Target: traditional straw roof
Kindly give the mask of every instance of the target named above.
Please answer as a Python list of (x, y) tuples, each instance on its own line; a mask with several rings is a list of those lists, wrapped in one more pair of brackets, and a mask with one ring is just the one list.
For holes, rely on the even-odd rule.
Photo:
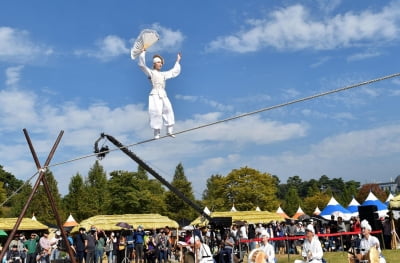
[[(19, 224), (18, 230), (44, 230), (49, 228), (45, 225), (41, 223), (36, 220), (32, 220), (31, 218), (23, 218), (20, 225)], [(0, 229), (7, 231), (12, 230), (16, 224), (17, 218), (0, 218)]]
[[(228, 211), (226, 212), (213, 212), (211, 213), (211, 217), (232, 217), (232, 222), (237, 221), (246, 221), (250, 223), (268, 223), (272, 221), (281, 221), (285, 218), (275, 213), (266, 211)], [(209, 222), (206, 220), (202, 220), (202, 217), (199, 217), (192, 222), (191, 221), (191, 225), (195, 225), (198, 224), (203, 225), (207, 225)]]
[(121, 215), (99, 215), (91, 217), (82, 221), (70, 231), (72, 232), (77, 232), (81, 226), (88, 229), (93, 225), (100, 229), (108, 231), (122, 230), (120, 226), (116, 226), (117, 223), (124, 222), (132, 226), (136, 229), (139, 224), (145, 229), (162, 228), (166, 226), (173, 228), (178, 228), (179, 226), (177, 222), (165, 216), (162, 216), (158, 214), (125, 214)]

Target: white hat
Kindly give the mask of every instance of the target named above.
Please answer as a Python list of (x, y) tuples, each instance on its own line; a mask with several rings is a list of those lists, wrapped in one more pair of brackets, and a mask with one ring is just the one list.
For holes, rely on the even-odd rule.
[(153, 59), (153, 63), (155, 63), (159, 62), (163, 63), (163, 61), (159, 56), (155, 56)]
[(59, 236), (60, 234), (61, 236), (61, 234), (60, 230), (58, 230), (54, 233)]
[(309, 232), (315, 233), (314, 227), (310, 224), (308, 225), (307, 226), (305, 230), (307, 231), (311, 231)]
[(262, 237), (266, 236), (264, 237), (270, 238), (270, 235), (269, 234), (266, 230), (262, 230), (260, 236)]
[(362, 229), (363, 228), (364, 228), (370, 231), (372, 230), (372, 228), (368, 221), (365, 219), (363, 220), (362, 221), (360, 225)]

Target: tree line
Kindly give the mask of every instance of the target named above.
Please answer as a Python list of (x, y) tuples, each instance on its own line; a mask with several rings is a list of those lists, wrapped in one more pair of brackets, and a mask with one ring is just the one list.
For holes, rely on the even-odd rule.
[[(289, 177), (285, 183), (281, 183), (278, 176), (267, 173), (248, 167), (234, 169), (227, 175), (212, 175), (207, 180), (205, 189), (200, 200), (195, 199), (192, 183), (186, 177), (183, 166), (180, 162), (176, 167), (171, 185), (202, 207), (206, 206), (212, 211), (228, 211), (234, 206), (239, 211), (255, 210), (257, 206), (262, 210), (275, 212), (279, 206), (290, 216), (294, 214), (300, 205), (306, 214), (311, 215), (316, 207), (323, 209), (333, 195), (342, 206), (347, 206), (354, 196), (358, 202), (363, 203), (370, 190), (382, 201), (386, 200), (388, 194), (379, 188), (378, 184), (368, 184), (361, 186), (359, 182), (353, 180), (345, 181), (341, 178), (331, 178), (323, 174), (318, 180), (314, 179), (303, 181), (299, 175)], [(112, 171), (108, 176), (98, 160), (94, 162), (86, 177), (78, 173), (71, 177), (68, 187), (68, 192), (64, 197), (59, 193), (58, 184), (50, 170), (45, 171), (45, 177), (47, 181), (61, 218), (66, 219), (70, 212), (78, 222), (95, 215), (106, 214), (127, 214), (156, 213), (167, 216), (182, 225), (198, 217), (198, 213), (172, 192), (167, 189), (157, 180), (148, 176), (146, 171), (139, 166), (135, 172), (129, 171)], [(16, 217), (20, 215), (23, 207), (32, 191), (32, 185), (16, 178), (12, 173), (6, 172), (0, 164), (0, 203), (5, 203), (0, 209), (0, 217)], [(47, 224), (55, 224), (55, 218), (43, 186), (40, 185), (27, 210), (26, 216), (34, 215), (41, 222)]]

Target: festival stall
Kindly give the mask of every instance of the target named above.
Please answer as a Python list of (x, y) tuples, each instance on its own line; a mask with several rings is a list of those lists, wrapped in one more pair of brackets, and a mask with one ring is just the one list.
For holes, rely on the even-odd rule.
[[(213, 212), (211, 213), (211, 217), (215, 218), (216, 217), (230, 217), (232, 218), (232, 222), (239, 221), (246, 221), (249, 223), (268, 223), (272, 221), (284, 221), (285, 219), (282, 215), (278, 215), (277, 213), (265, 211), (228, 211), (224, 212)], [(191, 225), (207, 225), (209, 224), (208, 220), (206, 220), (202, 217), (198, 217), (198, 218), (191, 222)]]
[(167, 226), (171, 228), (178, 228), (179, 226), (177, 222), (165, 216), (157, 214), (124, 214), (120, 215), (99, 215), (88, 218), (82, 221), (77, 225), (72, 228), (71, 232), (77, 232), (81, 226), (89, 230), (92, 225), (100, 229), (107, 231), (115, 231), (120, 230), (128, 227), (123, 227), (120, 223), (124, 223), (128, 226), (132, 226), (135, 228), (140, 225), (145, 229), (163, 228)]
[[(48, 228), (49, 227), (41, 223), (36, 220), (32, 220), (31, 218), (23, 218), (17, 230), (20, 231), (28, 231), (33, 230), (37, 231), (42, 230), (47, 230)], [(18, 218), (0, 218), (0, 229), (4, 230), (5, 231), (9, 231), (13, 230), (14, 227)]]

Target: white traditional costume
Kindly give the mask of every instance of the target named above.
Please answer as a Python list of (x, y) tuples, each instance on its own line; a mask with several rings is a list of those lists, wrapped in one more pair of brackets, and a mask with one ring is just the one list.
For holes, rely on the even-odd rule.
[[(179, 61), (177, 61), (172, 69), (163, 72), (155, 69), (152, 69), (146, 66), (145, 57), (145, 50), (139, 56), (138, 64), (139, 66), (149, 79), (152, 85), (152, 89), (149, 96), (149, 109), (150, 125), (153, 130), (154, 128), (154, 134), (155, 138), (159, 138), (161, 129), (163, 124), (167, 127), (167, 134), (172, 136), (173, 130), (173, 126), (175, 123), (174, 118), (174, 114), (171, 103), (167, 96), (165, 88), (167, 79), (174, 78), (180, 74), (181, 68)], [(159, 57), (155, 57), (153, 63), (157, 62), (156, 60), (158, 59), (162, 61)]]
[(266, 237), (267, 239), (265, 243), (264, 240), (259, 249), (260, 249), (264, 252), (267, 257), (266, 263), (274, 263), (275, 261), (275, 249), (273, 245), (268, 242), (268, 240), (270, 237), (270, 236), (267, 231), (268, 230), (264, 230), (261, 234), (262, 239), (263, 238)]
[(381, 251), (379, 239), (377, 237), (370, 235), (370, 231), (372, 231), (372, 227), (365, 218), (361, 224), (362, 229), (368, 230), (368, 234), (363, 237), (360, 242), (360, 254), (364, 257), (368, 254), (371, 249), (371, 248), (375, 248), (378, 254), (376, 255), (379, 262), (380, 263), (386, 263), (386, 259), (382, 256)]
[(302, 251), (302, 255), (305, 260), (295, 260), (294, 263), (308, 263), (306, 262), (313, 263), (320, 263), (322, 262), (323, 252), (321, 244), (317, 236), (314, 235), (315, 233), (314, 227), (312, 225), (308, 225), (305, 230), (307, 231), (305, 232), (311, 232), (313, 233), (313, 237), (310, 241), (307, 237), (304, 241)]

